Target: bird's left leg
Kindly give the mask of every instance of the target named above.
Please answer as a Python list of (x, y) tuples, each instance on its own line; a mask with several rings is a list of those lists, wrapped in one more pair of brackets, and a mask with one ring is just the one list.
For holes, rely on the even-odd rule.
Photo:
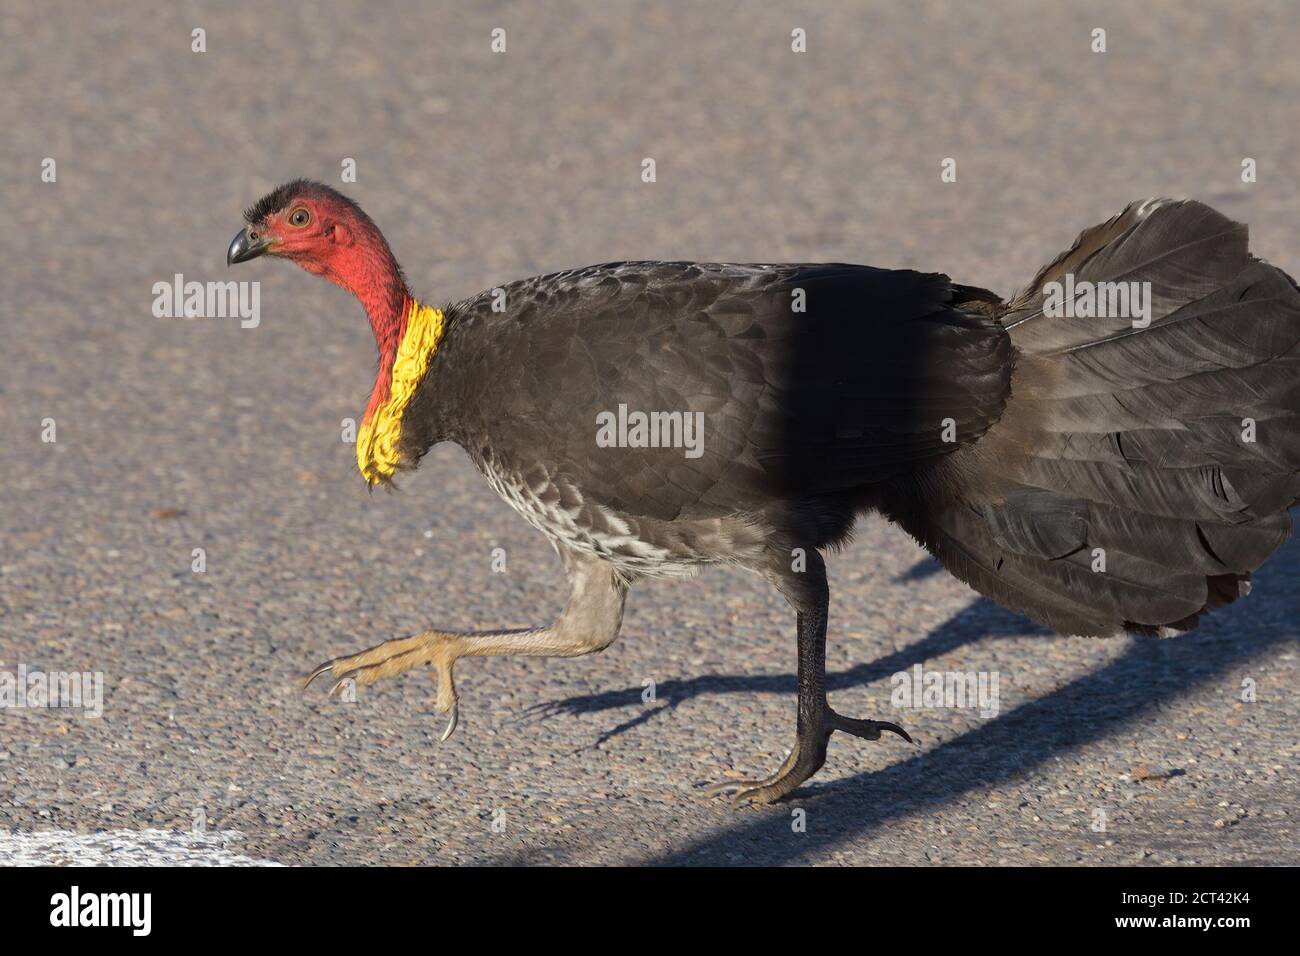
[(336, 679), (332, 692), (338, 692), (351, 681), (363, 686), (422, 665), (431, 665), (437, 669), (438, 688), (435, 709), (450, 718), (441, 739), (446, 740), (457, 726), (458, 700), (453, 677), (454, 664), (460, 657), (513, 655), (528, 656), (574, 657), (602, 650), (615, 640), (621, 624), (628, 582), (614, 567), (594, 557), (565, 552), (563, 556), (570, 574), (572, 589), (570, 598), (558, 620), (550, 627), (467, 633), (431, 631), (408, 638), (389, 641), (356, 654), (327, 661), (315, 669), (304, 686), (327, 673)]
[(713, 793), (734, 792), (733, 806), (743, 802), (770, 803), (788, 794), (817, 772), (825, 762), (828, 742), (833, 732), (840, 731), (868, 740), (879, 740), (882, 731), (892, 732), (911, 742), (910, 736), (895, 723), (843, 717), (830, 707), (825, 690), (825, 646), (829, 597), (823, 561), (815, 550), (807, 549), (807, 569), (792, 578), (784, 574), (779, 586), (797, 612), (798, 650), (798, 695), (796, 741), (794, 748), (776, 772), (764, 779), (721, 782), (709, 789)]

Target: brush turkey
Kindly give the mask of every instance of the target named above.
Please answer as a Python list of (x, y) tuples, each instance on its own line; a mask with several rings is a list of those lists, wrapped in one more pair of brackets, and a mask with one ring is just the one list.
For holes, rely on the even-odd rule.
[[(771, 581), (797, 614), (798, 692), (796, 743), (782, 766), (765, 779), (727, 783), (737, 801), (770, 802), (788, 793), (820, 769), (833, 731), (876, 740), (884, 730), (911, 740), (896, 723), (842, 717), (828, 703), (824, 682), (828, 589), (821, 552), (846, 540), (858, 515), (877, 511), (901, 525), (958, 578), (999, 603), (1067, 635), (1164, 634), (1194, 628), (1205, 613), (1247, 594), (1250, 573), (1284, 542), (1300, 487), (1300, 291), (1284, 272), (1250, 255), (1246, 227), (1195, 201), (1147, 200), (1086, 231), (1011, 300), (938, 274), (841, 264), (608, 263), (527, 279), (439, 308), (416, 302), (385, 239), (356, 203), (325, 185), (299, 180), (280, 186), (253, 206), (226, 257), (231, 264), (266, 254), (288, 259), (354, 293), (366, 310), (378, 345), (379, 369), (358, 437), (357, 462), (366, 482), (386, 484), (442, 440), (459, 444), (501, 497), (553, 543), (571, 578), (572, 592), (557, 622), (546, 627), (473, 633), (431, 631), (327, 662), (313, 673), (362, 685), (425, 664), (437, 669), (437, 709), (457, 723), (453, 666), (460, 657), (497, 655), (576, 656), (607, 648), (619, 631), (628, 586), (641, 577), (683, 575), (712, 564), (744, 567)], [(1061, 308), (1060, 289), (1119, 289), (1145, 297), (1145, 311)], [(682, 446), (693, 422), (698, 447)]]

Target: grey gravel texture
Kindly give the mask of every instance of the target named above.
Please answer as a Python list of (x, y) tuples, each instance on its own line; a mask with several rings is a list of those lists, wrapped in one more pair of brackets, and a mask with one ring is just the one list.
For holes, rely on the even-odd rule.
[[(900, 720), (919, 742), (833, 740), (825, 770), (785, 804), (736, 812), (698, 791), (716, 778), (775, 767), (794, 738), (794, 620), (760, 581), (729, 571), (635, 587), (620, 640), (602, 655), (569, 661), (469, 660), (461, 663), (462, 727), (443, 745), (428, 679), (409, 674), (339, 703), (298, 683), (319, 660), (425, 629), (535, 624), (557, 613), (565, 592), (559, 563), (544, 541), (493, 495), (457, 448), (437, 448), (397, 492), (367, 495), (339, 423), (360, 413), (373, 380), (374, 344), (359, 307), (340, 291), (281, 263), (223, 264), (242, 209), (278, 182), (301, 174), (338, 184), (341, 161), (355, 158), (359, 182), (346, 186), (386, 231), (418, 294), (438, 303), (529, 274), (622, 258), (856, 262), (937, 270), (1009, 294), (1085, 227), (1148, 195), (1192, 195), (1251, 225), (1255, 252), (1300, 273), (1300, 7), (1290, 3), (506, 3), (113, 5), (7, 0), (0, 10), (0, 323), (0, 668), (103, 672), (103, 717), (57, 708), (0, 712), (0, 831), (50, 833), (0, 843), (0, 861), (62, 860), (57, 830), (85, 835), (85, 861), (105, 861), (94, 845), (123, 831), (188, 831), (199, 810), (242, 858), (312, 864), (991, 864), (1299, 863), (1297, 544), (1289, 545), (1258, 575), (1254, 594), (1177, 641), (1086, 641), (1045, 634), (941, 573), (903, 533), (875, 519), (832, 561), (831, 698), (843, 714)], [(179, 273), (196, 280), (260, 280), (261, 323), (154, 318), (152, 285)], [(891, 675), (914, 667), (999, 674), (1000, 712), (891, 708)], [(939, 183), (943, 158), (957, 159), (958, 182)], [(1091, 52), (1093, 27), (1107, 30), (1107, 53)], [(57, 160), (57, 182), (40, 181), (42, 158)], [(506, 53), (490, 52), (492, 28), (506, 29)], [(1240, 181), (1244, 157), (1257, 160), (1258, 182)], [(807, 53), (791, 52), (792, 29), (807, 30)], [(640, 181), (644, 157), (656, 159), (657, 183)], [(206, 53), (191, 52), (193, 28), (206, 29)]]

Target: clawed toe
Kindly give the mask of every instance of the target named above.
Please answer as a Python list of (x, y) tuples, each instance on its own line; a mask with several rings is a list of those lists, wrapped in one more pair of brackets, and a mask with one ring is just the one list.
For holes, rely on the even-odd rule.
[(817, 772), (824, 762), (827, 742), (834, 731), (839, 730), (863, 739), (879, 740), (882, 731), (889, 731), (912, 743), (910, 735), (898, 725), (890, 722), (863, 720), (844, 717), (826, 707), (822, 718), (813, 722), (808, 726), (801, 724), (796, 746), (776, 772), (763, 780), (733, 780), (723, 781), (706, 787), (704, 792), (710, 796), (732, 793), (731, 805), (737, 807), (744, 803), (766, 804), (774, 802), (789, 794)]
[(454, 700), (451, 706), (447, 724), (443, 732), (439, 737), (440, 742), (446, 742), (455, 731), (458, 724), (458, 704)]
[(713, 784), (704, 788), (704, 793), (711, 798), (722, 796), (731, 796), (730, 802), (733, 808), (746, 801), (746, 796), (763, 787), (763, 782), (755, 780), (728, 780)]
[(317, 679), (326, 673), (332, 670), (337, 659), (332, 659), (318, 666), (304, 681), (301, 688), (305, 690)]
[(704, 789), (705, 794), (711, 797), (731, 795), (730, 805), (735, 808), (747, 803), (765, 804), (774, 802), (795, 789), (815, 772), (815, 768), (808, 770), (806, 774), (801, 771), (793, 771), (777, 774), (762, 780), (730, 780), (712, 784)]
[(820, 764), (814, 755), (806, 755), (797, 744), (795, 750), (788, 754), (780, 767), (774, 774), (762, 779), (747, 779), (720, 781), (705, 788), (705, 793), (712, 797), (727, 794), (732, 794), (731, 803), (733, 809), (746, 802), (761, 803), (770, 803), (794, 789), (816, 771)]
[(710, 797), (714, 797), (738, 791), (754, 785), (757, 782), (748, 780), (728, 780), (718, 782), (705, 787), (703, 792)]
[(414, 637), (386, 642), (354, 655), (336, 658), (319, 665), (304, 681), (304, 690), (320, 677), (328, 673), (337, 678), (329, 693), (335, 697), (350, 685), (366, 686), (386, 676), (398, 674), (422, 665), (433, 665), (438, 671), (437, 712), (448, 714), (448, 722), (439, 740), (446, 741), (458, 726), (458, 703), (452, 676), (452, 669), (459, 652), (454, 642), (454, 636), (435, 631)]
[(844, 717), (832, 711), (830, 715), (831, 729), (845, 732), (862, 739), (871, 740), (880, 740), (881, 731), (888, 731), (901, 737), (909, 743), (915, 743), (909, 734), (898, 725), (890, 722), (857, 719)]

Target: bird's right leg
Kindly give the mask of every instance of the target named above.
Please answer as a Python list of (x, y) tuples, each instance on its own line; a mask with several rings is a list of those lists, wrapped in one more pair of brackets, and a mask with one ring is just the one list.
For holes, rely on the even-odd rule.
[(769, 803), (782, 798), (816, 773), (824, 764), (829, 740), (834, 731), (840, 731), (868, 740), (879, 740), (882, 731), (892, 732), (911, 742), (910, 736), (895, 723), (844, 717), (830, 707), (825, 688), (825, 647), (829, 596), (823, 561), (815, 550), (808, 549), (806, 571), (783, 573), (781, 589), (797, 612), (798, 652), (798, 693), (796, 742), (788, 757), (774, 773), (763, 779), (722, 782), (708, 789), (713, 793), (734, 793), (733, 805), (744, 802)]
[(412, 637), (389, 641), (352, 655), (331, 659), (315, 669), (303, 686), (328, 673), (336, 679), (332, 692), (337, 692), (352, 682), (360, 687), (426, 664), (436, 668), (438, 685), (436, 710), (450, 718), (441, 739), (446, 740), (457, 726), (458, 700), (453, 677), (454, 664), (460, 657), (517, 655), (524, 656), (574, 657), (602, 650), (616, 639), (622, 618), (628, 582), (614, 567), (594, 557), (564, 553), (572, 584), (571, 596), (559, 619), (550, 627), (466, 633), (433, 630)]

